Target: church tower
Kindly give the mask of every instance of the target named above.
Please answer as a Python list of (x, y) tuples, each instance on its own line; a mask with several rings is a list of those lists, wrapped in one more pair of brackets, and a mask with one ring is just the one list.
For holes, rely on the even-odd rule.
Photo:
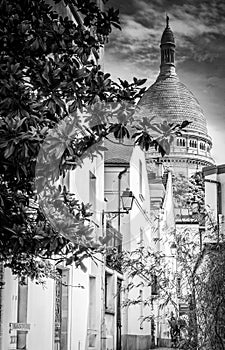
[(204, 166), (214, 165), (214, 162), (210, 153), (212, 145), (212, 141), (208, 133), (206, 119), (199, 103), (190, 90), (180, 81), (175, 68), (175, 48), (176, 48), (174, 36), (169, 24), (169, 18), (167, 15), (166, 23), (166, 27), (163, 32), (160, 45), (161, 55), (161, 62), (159, 74), (154, 84), (149, 87), (142, 98), (139, 103), (140, 111), (141, 115), (150, 119), (154, 117), (153, 121), (154, 123), (166, 121), (169, 123), (181, 123), (186, 120), (192, 122), (182, 132), (182, 136), (174, 138), (169, 156), (160, 157), (153, 147), (148, 151), (146, 155), (149, 166), (149, 171), (153, 170), (156, 159), (163, 163), (164, 168), (171, 169), (174, 174), (182, 174), (189, 178), (194, 173), (201, 170)]

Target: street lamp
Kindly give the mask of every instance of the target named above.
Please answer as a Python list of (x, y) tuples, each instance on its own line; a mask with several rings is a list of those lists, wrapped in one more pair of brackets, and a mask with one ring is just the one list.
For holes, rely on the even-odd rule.
[(172, 257), (175, 257), (176, 256), (177, 248), (176, 244), (177, 243), (173, 242), (172, 243), (170, 246), (171, 253)]
[[(111, 220), (116, 218), (117, 216), (118, 218), (118, 225), (117, 234), (120, 235), (121, 235), (120, 230), (120, 218), (121, 214), (129, 214), (129, 212), (132, 208), (135, 197), (132, 191), (128, 188), (121, 194), (123, 195), (119, 196), (119, 202), (118, 211), (104, 211), (103, 209), (102, 216), (102, 224), (104, 228), (105, 220), (105, 214), (114, 214), (114, 216), (109, 218), (111, 219)], [(122, 245), (122, 239), (121, 242), (118, 246), (119, 251), (121, 251)], [(122, 204), (122, 209), (121, 211), (120, 204), (121, 202)]]
[(127, 215), (132, 208), (135, 197), (132, 191), (128, 188), (122, 193), (121, 198), (122, 205), (122, 209), (121, 211), (119, 206), (118, 211), (104, 211), (103, 214), (117, 214), (119, 215), (115, 215), (114, 218), (121, 214), (122, 214), (126, 213)]
[[(121, 194), (122, 207), (124, 211), (128, 214), (131, 209), (132, 209), (134, 198), (135, 198), (132, 192), (132, 191), (127, 188), (124, 192), (123, 190), (122, 196)], [(120, 212), (121, 214), (121, 211)]]
[[(135, 197), (132, 191), (128, 188), (122, 193), (122, 195), (118, 198), (121, 199), (122, 205), (122, 211), (119, 204), (118, 211), (104, 211), (103, 209), (102, 216), (102, 223), (104, 226), (104, 220), (105, 214), (115, 214), (111, 219), (118, 217), (118, 232), (120, 232), (120, 215), (123, 214), (129, 214), (129, 212), (132, 208)], [(119, 202), (120, 204), (120, 201)]]

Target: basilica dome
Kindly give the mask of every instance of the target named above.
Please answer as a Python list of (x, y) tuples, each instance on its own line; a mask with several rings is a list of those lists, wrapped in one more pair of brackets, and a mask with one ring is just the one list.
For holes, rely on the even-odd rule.
[(212, 145), (211, 139), (207, 130), (207, 123), (202, 109), (198, 101), (190, 90), (180, 81), (175, 68), (175, 39), (172, 31), (169, 25), (169, 19), (167, 16), (166, 27), (163, 32), (160, 43), (161, 59), (160, 71), (155, 83), (148, 88), (138, 105), (137, 116), (146, 117), (154, 123), (166, 121), (169, 123), (180, 124), (184, 121), (188, 121), (191, 123), (184, 129), (182, 129), (182, 135), (175, 138), (171, 145), (169, 154), (162, 158), (153, 146), (150, 148), (146, 155), (149, 164), (151, 164), (150, 169), (156, 159), (162, 161), (167, 168), (173, 169), (174, 173), (181, 173), (188, 177), (195, 172), (201, 170), (202, 167), (214, 164), (213, 160), (210, 153)]
[(159, 121), (163, 121), (165, 120), (170, 123), (181, 123), (186, 120), (192, 123), (185, 129), (191, 131), (189, 130), (197, 131), (203, 134), (207, 134), (207, 130), (206, 119), (198, 101), (192, 93), (179, 79), (177, 75), (174, 74), (163, 77), (159, 77), (155, 83), (146, 91), (139, 104), (142, 115), (151, 118), (155, 116), (154, 122)]

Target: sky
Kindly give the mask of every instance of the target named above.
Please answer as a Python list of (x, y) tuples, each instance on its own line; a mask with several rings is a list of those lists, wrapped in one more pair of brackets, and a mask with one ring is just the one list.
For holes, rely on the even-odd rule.
[(224, 134), (225, 126), (225, 0), (203, 0), (199, 1), (193, 0), (109, 0), (106, 6), (119, 8), (122, 31), (114, 30), (105, 49), (104, 69), (111, 74), (114, 79), (118, 77), (132, 81), (133, 77), (142, 78), (147, 78), (147, 86), (151, 85), (156, 79), (159, 72), (160, 58), (160, 40), (166, 24), (166, 13), (170, 18), (170, 27), (174, 33), (176, 44), (176, 71), (180, 79), (192, 92), (198, 100), (207, 119), (208, 133), (212, 138), (213, 146), (212, 155), (217, 165), (225, 163), (225, 138)]

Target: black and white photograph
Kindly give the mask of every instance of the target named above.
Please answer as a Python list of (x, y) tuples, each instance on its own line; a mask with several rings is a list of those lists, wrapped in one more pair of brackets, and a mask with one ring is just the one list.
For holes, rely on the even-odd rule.
[(41, 0), (0, 0), (0, 350), (171, 350), (225, 350), (225, 71), (225, 2), (221, 0)]

